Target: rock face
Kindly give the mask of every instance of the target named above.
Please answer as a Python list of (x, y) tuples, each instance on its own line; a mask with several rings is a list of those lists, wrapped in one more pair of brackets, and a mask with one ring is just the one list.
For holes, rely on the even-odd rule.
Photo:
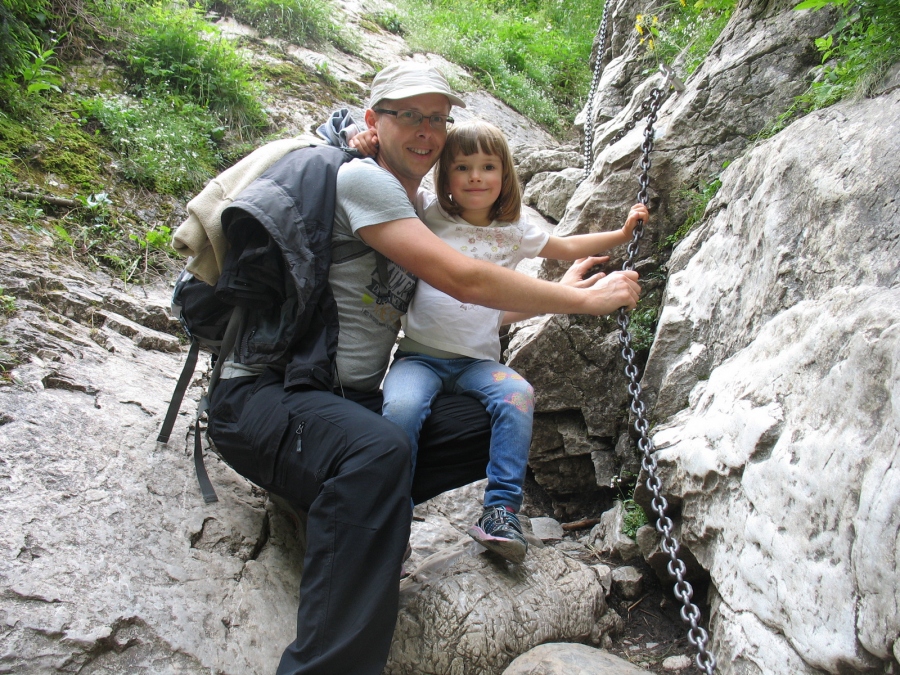
[(40, 355), (12, 371), (13, 386), (0, 387), (0, 578), (4, 587), (0, 604), (0, 670), (39, 675), (56, 672), (113, 673), (254, 673), (262, 664), (271, 671), (290, 635), (301, 568), (300, 541), (292, 524), (249, 485), (215, 460), (207, 462), (221, 501), (208, 506), (199, 498), (187, 448), (190, 413), (179, 417), (171, 446), (158, 446), (154, 440), (181, 366), (182, 355), (170, 352), (173, 336), (156, 330), (170, 325), (164, 311), (167, 289), (144, 289), (140, 298), (115, 290), (103, 276), (55, 274), (3, 253), (3, 288), (17, 297), (20, 309), (3, 329), (13, 348)]
[[(671, 255), (656, 337), (642, 381), (653, 424), (663, 484), (691, 575), (704, 567), (710, 578), (712, 648), (723, 673), (892, 672), (900, 656), (900, 395), (897, 372), (900, 361), (900, 209), (898, 205), (900, 80), (896, 72), (876, 98), (841, 105), (806, 116), (769, 140), (748, 142), (805, 87), (804, 73), (811, 63), (807, 38), (826, 33), (834, 15), (793, 11), (789, 2), (744, 2), (738, 8), (704, 65), (688, 80), (686, 91), (667, 100), (660, 113), (651, 181), (652, 218), (642, 250), (652, 252), (684, 217), (677, 189), (708, 179), (732, 159), (703, 222)], [(530, 325), (511, 339), (509, 362), (535, 385), (537, 414), (531, 464), (538, 482), (559, 499), (569, 499), (571, 487), (606, 486), (612, 450), (624, 447), (626, 393), (611, 324), (555, 316)], [(653, 82), (634, 83), (626, 55), (609, 63), (598, 92), (597, 158), (590, 178), (577, 187), (555, 234), (578, 233), (617, 223), (634, 199), (638, 129), (607, 149), (604, 142), (625, 122)], [(638, 542), (658, 571), (664, 561), (647, 530)], [(647, 508), (650, 496), (641, 488), (635, 496)], [(555, 277), (560, 268), (544, 265), (543, 275)], [(628, 85), (636, 94), (627, 102), (620, 94)]]
[[(637, 266), (646, 281), (644, 306), (653, 308), (659, 300), (659, 243), (676, 231), (685, 219), (690, 201), (681, 195), (685, 189), (718, 175), (724, 162), (736, 159), (755, 136), (806, 88), (805, 74), (819, 59), (809, 48), (812, 39), (827, 32), (834, 17), (826, 12), (796, 12), (790, 0), (742, 0), (706, 61), (687, 81), (685, 91), (669, 97), (660, 110), (650, 176), (651, 220), (646, 229)], [(628, 468), (628, 459), (621, 455), (610, 455), (615, 447), (628, 448), (626, 411), (628, 398), (614, 320), (548, 317), (512, 339), (508, 363), (535, 385), (535, 437), (531, 458), (536, 480), (553, 496), (563, 501), (609, 484), (609, 462)], [(638, 108), (653, 86), (662, 86), (662, 75), (641, 79), (641, 64), (623, 41), (626, 29), (633, 32), (634, 6), (625, 0), (613, 6), (610, 42), (615, 56), (606, 66), (595, 96), (598, 125), (595, 130), (596, 153), (591, 175), (577, 187), (554, 233), (561, 236), (620, 227), (637, 193), (643, 122), (614, 145), (606, 145)], [(702, 367), (708, 355), (700, 352), (671, 377)], [(553, 279), (561, 274), (563, 265), (545, 262), (541, 275)], [(624, 249), (613, 251), (609, 269), (620, 269)], [(646, 399), (652, 408), (653, 391)]]
[[(682, 537), (701, 564), (709, 570), (714, 585), (712, 631), (724, 672), (840, 672), (877, 669), (896, 657), (900, 626), (900, 352), (900, 209), (894, 177), (900, 175), (900, 143), (896, 135), (900, 90), (896, 88), (872, 100), (840, 105), (804, 117), (730, 167), (707, 220), (673, 255), (657, 345), (651, 353), (645, 383), (659, 389), (660, 408), (678, 411), (655, 434), (665, 486), (682, 508)], [(691, 353), (704, 353), (705, 365), (694, 378), (669, 374), (682, 371)]]

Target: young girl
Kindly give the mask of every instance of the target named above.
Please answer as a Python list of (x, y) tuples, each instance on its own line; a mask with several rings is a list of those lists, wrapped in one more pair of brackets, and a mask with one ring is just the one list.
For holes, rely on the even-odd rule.
[[(467, 533), (482, 544), (514, 563), (522, 562), (528, 547), (516, 514), (523, 501), (523, 485), (532, 435), (533, 389), (518, 373), (500, 363), (500, 326), (526, 317), (460, 302), (420, 280), (403, 323), (404, 334), (384, 383), (383, 415), (403, 428), (410, 438), (415, 459), (419, 434), (435, 397), (442, 392), (467, 394), (481, 401), (490, 415), (492, 430), (483, 515)], [(521, 190), (506, 140), (499, 128), (482, 121), (473, 121), (452, 128), (433, 177), (437, 196), (420, 189), (417, 210), (427, 226), (446, 242), (468, 256), (513, 268), (524, 258), (541, 257), (572, 261), (629, 242), (638, 219), (648, 221), (646, 206), (634, 205), (622, 230), (565, 237), (552, 236), (521, 215)]]

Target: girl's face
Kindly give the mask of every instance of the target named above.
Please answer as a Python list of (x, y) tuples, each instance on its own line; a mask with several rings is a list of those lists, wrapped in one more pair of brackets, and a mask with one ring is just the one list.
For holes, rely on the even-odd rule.
[(479, 151), (471, 155), (457, 154), (450, 166), (448, 174), (448, 189), (454, 202), (462, 208), (461, 216), (470, 223), (477, 225), (486, 225), (491, 223), (488, 214), (500, 195), (502, 183), (502, 163), (499, 156)]

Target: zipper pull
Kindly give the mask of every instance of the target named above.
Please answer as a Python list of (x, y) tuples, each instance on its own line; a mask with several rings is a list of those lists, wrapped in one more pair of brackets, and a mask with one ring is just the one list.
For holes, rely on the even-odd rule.
[(300, 422), (295, 433), (298, 436), (296, 446), (296, 453), (300, 453), (302, 450), (302, 433), (306, 423), (304, 422)]

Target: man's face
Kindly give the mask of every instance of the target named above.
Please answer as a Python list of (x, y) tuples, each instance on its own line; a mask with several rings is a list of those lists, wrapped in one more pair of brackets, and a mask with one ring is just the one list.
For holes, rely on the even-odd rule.
[(378, 163), (396, 176), (403, 183), (419, 183), (437, 161), (446, 141), (446, 130), (434, 130), (427, 119), (428, 115), (448, 115), (451, 107), (449, 100), (442, 94), (433, 93), (393, 100), (386, 99), (379, 102), (376, 108), (395, 111), (400, 110), (415, 110), (426, 116), (418, 126), (406, 126), (401, 124), (394, 115), (383, 113), (373, 113), (370, 109), (366, 114), (366, 122), (377, 129), (379, 146)]

